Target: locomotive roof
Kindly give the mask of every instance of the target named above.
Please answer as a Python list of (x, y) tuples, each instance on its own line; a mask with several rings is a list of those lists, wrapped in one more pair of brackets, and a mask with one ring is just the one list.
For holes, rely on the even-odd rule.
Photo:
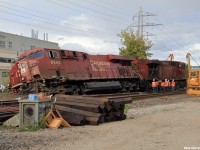
[(131, 61), (136, 60), (134, 58), (125, 56), (115, 55), (107, 54), (109, 55), (107, 55), (109, 60), (120, 60)]

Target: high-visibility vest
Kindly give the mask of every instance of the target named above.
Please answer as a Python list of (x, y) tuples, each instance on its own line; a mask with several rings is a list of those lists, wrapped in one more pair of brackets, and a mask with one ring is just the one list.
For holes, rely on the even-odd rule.
[(160, 85), (159, 84), (158, 80), (156, 83), (156, 86)]
[(156, 87), (156, 82), (154, 80), (152, 83), (152, 87)]
[(164, 84), (165, 87), (168, 87), (169, 85), (168, 81), (165, 81)]
[(165, 85), (164, 81), (163, 83), (162, 81), (161, 86), (164, 87)]
[(174, 87), (175, 87), (175, 83), (176, 82), (172, 81), (171, 86)]

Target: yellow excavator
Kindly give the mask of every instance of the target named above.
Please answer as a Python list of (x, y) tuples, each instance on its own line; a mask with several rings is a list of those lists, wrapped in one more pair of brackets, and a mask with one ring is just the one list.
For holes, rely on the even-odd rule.
[(190, 60), (191, 54), (189, 53), (187, 53), (186, 57), (188, 61), (188, 73), (187, 88), (187, 94), (190, 95), (195, 95), (200, 96), (200, 69), (192, 69), (190, 64)]

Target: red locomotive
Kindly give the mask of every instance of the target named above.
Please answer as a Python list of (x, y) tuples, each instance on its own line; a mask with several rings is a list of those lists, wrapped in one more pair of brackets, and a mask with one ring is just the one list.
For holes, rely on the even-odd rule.
[(36, 48), (33, 50), (29, 50), (22, 54), (9, 72), (11, 88), (20, 91), (26, 91), (37, 90), (41, 92), (55, 93), (76, 94), (80, 94), (103, 91), (105, 92), (110, 91), (127, 92), (125, 91), (148, 90), (151, 88), (150, 84), (153, 79), (161, 80), (166, 79), (170, 80), (175, 79), (177, 87), (186, 86), (186, 70), (185, 63), (174, 61), (145, 60), (134, 60), (134, 58), (115, 55), (92, 55), (82, 52), (66, 50), (41, 48)]
[(145, 85), (146, 89), (150, 89), (152, 80), (155, 79), (159, 81), (161, 81), (165, 79), (172, 81), (174, 79), (176, 83), (177, 88), (181, 88), (186, 87), (186, 83), (187, 73), (186, 64), (182, 62), (174, 61), (168, 61), (150, 60), (135, 60), (133, 61), (135, 72), (142, 78), (146, 80)]
[(138, 90), (140, 87), (140, 81), (139, 77), (132, 72), (131, 63), (134, 59), (129, 57), (120, 56), (114, 55), (90, 55), (86, 53), (82, 52), (73, 51), (67, 50), (49, 49), (43, 48), (36, 48), (33, 50), (29, 50), (22, 54), (14, 65), (9, 72), (11, 88), (16, 90), (29, 91), (36, 89), (42, 92), (56, 93), (75, 94), (81, 94), (89, 92), (98, 91), (106, 91), (110, 90), (123, 91), (129, 91)]

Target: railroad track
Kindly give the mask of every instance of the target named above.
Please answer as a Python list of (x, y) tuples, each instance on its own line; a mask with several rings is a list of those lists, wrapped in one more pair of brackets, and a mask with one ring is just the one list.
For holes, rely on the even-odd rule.
[[(123, 112), (124, 105), (133, 102), (131, 101), (135, 101), (142, 100), (152, 98), (167, 96), (171, 96), (180, 94), (184, 94), (187, 92), (183, 91), (176, 91), (178, 92), (156, 93), (150, 93), (140, 92), (126, 93), (104, 94), (93, 95), (89, 95), (77, 96), (65, 96), (64, 100), (60, 100), (59, 104), (68, 106), (70, 108), (63, 108), (62, 106), (58, 107), (63, 110), (61, 111), (67, 110), (67, 113), (64, 114), (71, 115), (71, 120), (75, 121), (74, 117), (75, 118), (77, 119), (82, 118), (83, 120), (84, 116), (80, 113), (90, 114), (90, 115), (86, 116), (86, 119), (92, 124), (98, 124), (107, 120), (111, 121), (112, 119), (116, 121), (116, 118), (123, 119), (125, 119)], [(19, 112), (19, 104), (17, 100), (2, 100), (4, 101), (0, 101), (0, 123), (13, 116)], [(100, 115), (96, 114), (92, 114), (92, 117), (91, 113), (85, 112), (83, 112), (84, 111), (91, 111), (95, 113), (100, 113)], [(103, 115), (102, 114), (107, 117), (102, 118), (97, 118)], [(78, 120), (79, 124), (82, 121)], [(113, 117), (113, 115), (115, 115), (118, 117)], [(95, 102), (90, 101), (97, 101), (95, 105)], [(105, 115), (105, 112), (109, 114)], [(78, 110), (84, 110), (81, 112), (82, 111), (80, 111)], [(68, 98), (69, 100), (66, 99)], [(75, 114), (78, 113), (80, 114)]]
[(19, 104), (17, 100), (3, 100), (1, 101), (0, 102), (0, 124), (4, 122), (6, 120), (13, 116), (19, 112)]
[(169, 96), (177, 95), (182, 94), (186, 94), (186, 91), (185, 90), (181, 90), (181, 91), (172, 92), (156, 93), (139, 92), (125, 93), (108, 94), (104, 94), (92, 95), (83, 95), (86, 97), (104, 97), (112, 99), (121, 98), (132, 98), (132, 101), (143, 99), (156, 98), (156, 97)]

